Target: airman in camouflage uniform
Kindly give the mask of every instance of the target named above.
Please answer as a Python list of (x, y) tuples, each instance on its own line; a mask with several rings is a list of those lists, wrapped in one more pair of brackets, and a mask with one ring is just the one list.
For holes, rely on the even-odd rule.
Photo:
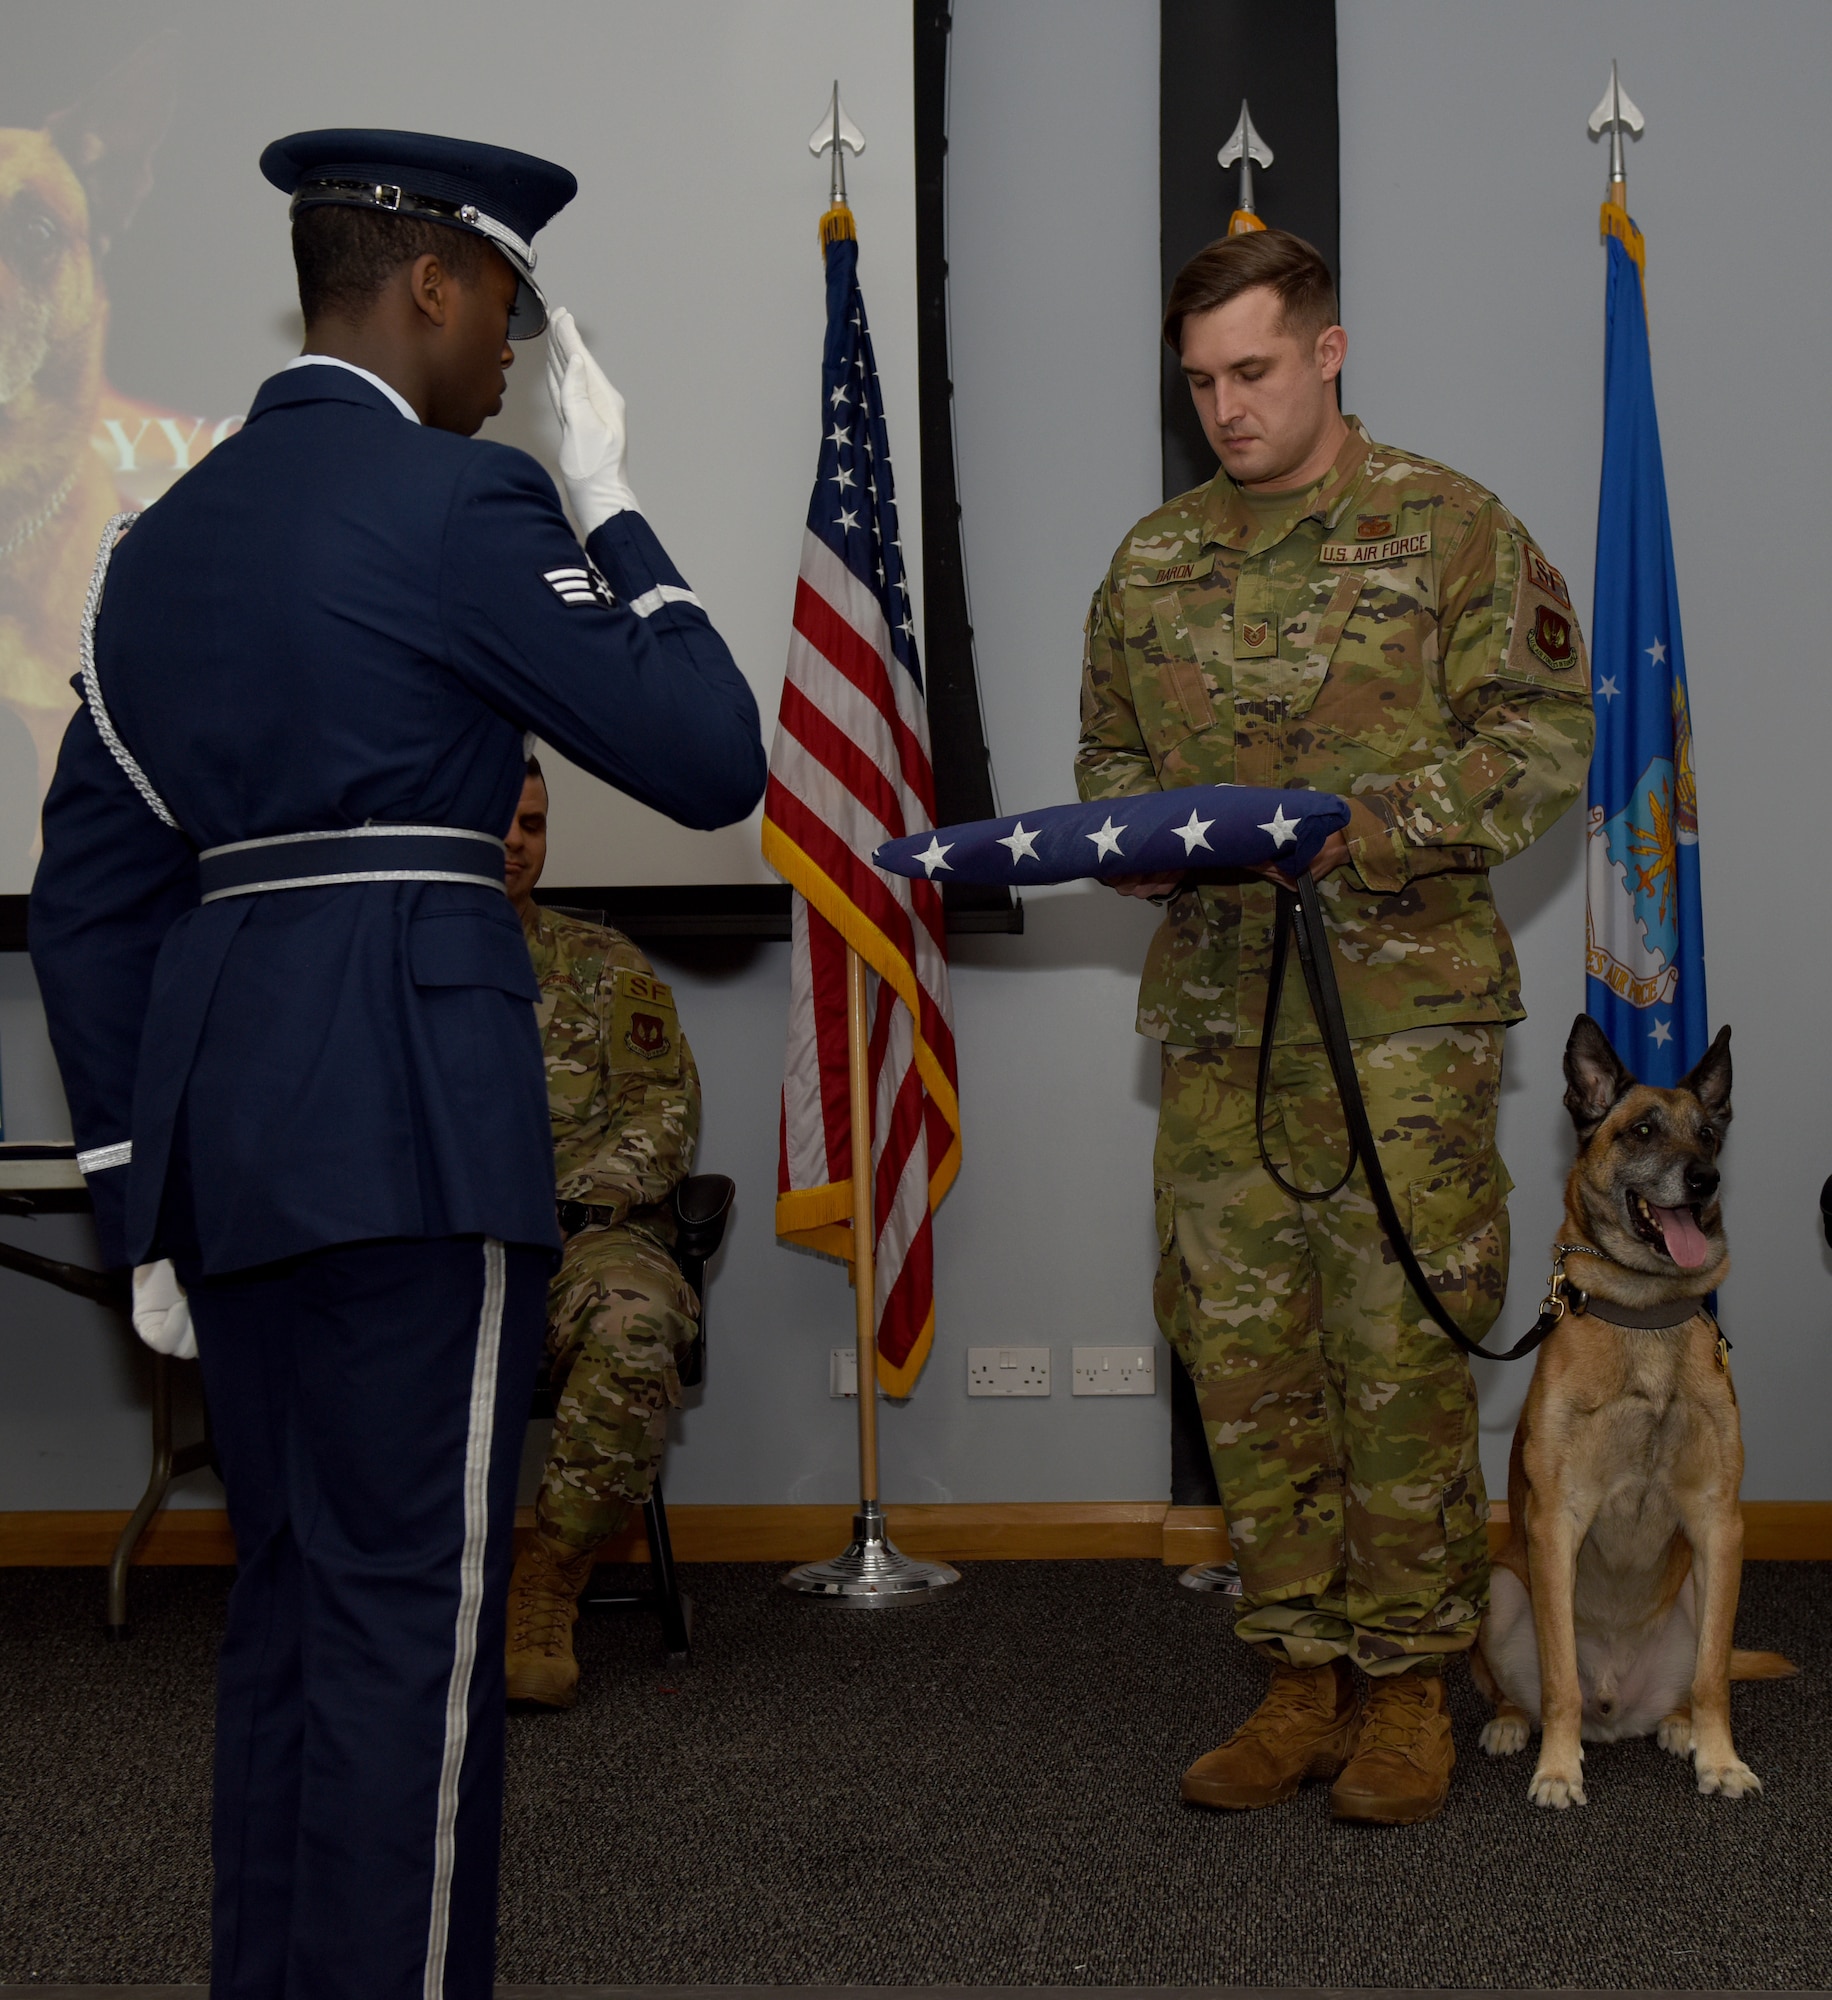
[[(638, 949), (617, 931), (532, 903), (532, 879), (521, 908), (537, 982), (560, 1215), (568, 1239), (549, 1293), (549, 1374), (558, 1391), (552, 1440), (536, 1505), (534, 1538), (518, 1559), (510, 1600), (508, 1663), (511, 1699), (566, 1706), (577, 1689), (570, 1628), (596, 1552), (649, 1496), (659, 1469), (670, 1410), (682, 1402), (678, 1368), (696, 1332), (699, 1302), (675, 1265), (669, 1197), (690, 1169), (700, 1123), (700, 1080), (670, 992)], [(544, 821), (546, 787), (532, 774), (523, 804), (536, 797)]]
[[(1345, 856), (1319, 883), (1359, 1074), (1385, 1174), (1427, 1274), (1472, 1339), (1493, 1325), (1506, 1287), (1508, 1179), (1495, 1145), (1504, 1026), (1523, 1017), (1515, 952), (1493, 904), (1487, 871), (1540, 836), (1583, 787), (1593, 733), (1586, 662), (1564, 580), (1495, 497), (1447, 468), (1374, 443), (1351, 417), (1332, 465), (1304, 489), (1269, 493), (1217, 478), (1146, 516), (1123, 542), (1088, 614), (1076, 776), (1085, 801), (1208, 782), (1319, 788), (1351, 800)], [(1387, 1246), (1361, 1173), (1330, 1199), (1300, 1205), (1264, 1173), (1254, 1133), (1255, 1092), (1276, 897), (1272, 882), (1243, 872), (1177, 884), (1147, 958), (1136, 1026), (1164, 1045), (1155, 1171), (1158, 1321), (1193, 1378), (1244, 1587), (1237, 1632), (1282, 1666), (1316, 1669), (1347, 1659), (1372, 1677), (1425, 1669), (1472, 1644), (1487, 1592), (1486, 1503), (1468, 1364), (1423, 1312)], [(1329, 1188), (1347, 1157), (1347, 1131), (1301, 980), (1289, 979), (1276, 1028), (1267, 1115), (1270, 1156), (1299, 1187)], [(1262, 1804), (1295, 1788), (1206, 1793), (1186, 1776), (1185, 1795), (1210, 1804)], [(1346, 1817), (1425, 1817), (1420, 1810), (1343, 1812)]]
[(690, 1169), (700, 1121), (699, 1077), (671, 995), (636, 947), (615, 931), (537, 905), (526, 927), (538, 982), (559, 1202), (586, 1206), (591, 1218), (569, 1238), (550, 1293), (548, 1355), (559, 1393), (551, 1449), (535, 1511), (538, 1532), (578, 1549), (596, 1550), (647, 1499), (659, 1467), (669, 1411), (682, 1401), (677, 1365), (694, 1336), (699, 1304), (674, 1264), (669, 1195)]

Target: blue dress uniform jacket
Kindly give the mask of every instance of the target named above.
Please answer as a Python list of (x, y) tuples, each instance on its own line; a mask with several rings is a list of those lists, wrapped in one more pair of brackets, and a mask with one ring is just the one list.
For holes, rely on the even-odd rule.
[(746, 816), (766, 778), (755, 701), (729, 653), (640, 515), (615, 515), (580, 549), (545, 470), (520, 451), (418, 426), (349, 369), (324, 364), (287, 370), (264, 384), (245, 424), (132, 525), (113, 557), (96, 629), (96, 672), (112, 724), (178, 823), (168, 828), (134, 787), (85, 709), (72, 720), (44, 811), (45, 848), (31, 902), (31, 947), (81, 1152), (101, 1154), (89, 1172), (104, 1260), (123, 1265), (170, 1253), (207, 1276), (364, 1238), (473, 1236), (555, 1245), (551, 1145), (529, 954), (507, 897), (479, 884), (412, 882), (306, 887), (200, 903), (199, 851), (247, 840), (378, 823), (506, 832), (519, 797), (530, 730), (606, 781), (685, 824), (711, 828)]

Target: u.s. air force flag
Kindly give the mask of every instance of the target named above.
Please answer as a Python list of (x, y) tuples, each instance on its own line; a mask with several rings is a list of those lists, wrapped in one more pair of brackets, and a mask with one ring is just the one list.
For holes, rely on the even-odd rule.
[(1082, 804), (1055, 806), (998, 819), (962, 823), (885, 842), (871, 857), (878, 869), (912, 878), (1022, 887), (1075, 880), (1275, 866), (1293, 875), (1305, 869), (1331, 834), (1348, 822), (1349, 804), (1336, 794), (1213, 784)]
[(1686, 674), (1642, 283), (1643, 241), (1624, 209), (1611, 202), (1602, 210), (1608, 263), (1605, 417), (1592, 639), (1596, 742), (1589, 778), (1588, 844), (1587, 1006), (1636, 1075), (1651, 1083), (1671, 1087), (1703, 1056), (1709, 1042), (1698, 865), (1698, 811)]

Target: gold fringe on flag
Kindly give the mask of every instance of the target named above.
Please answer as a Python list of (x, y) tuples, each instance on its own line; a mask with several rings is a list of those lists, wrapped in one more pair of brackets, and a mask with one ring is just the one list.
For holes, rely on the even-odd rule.
[(834, 242), (842, 240), (857, 240), (855, 220), (849, 206), (842, 200), (832, 205), (819, 220), (819, 237), (824, 253)]
[(1256, 231), (1263, 231), (1268, 227), (1256, 213), (1238, 208), (1232, 214), (1227, 233), (1230, 237)]
[(1645, 314), (1647, 305), (1645, 287), (1645, 239), (1623, 204), (1612, 197), (1602, 205), (1600, 217), (1600, 240), (1613, 236), (1621, 241), (1636, 266), (1641, 284)]

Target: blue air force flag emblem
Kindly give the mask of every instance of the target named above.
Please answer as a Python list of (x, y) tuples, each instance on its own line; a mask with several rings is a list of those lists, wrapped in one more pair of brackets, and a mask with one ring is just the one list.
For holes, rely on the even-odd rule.
[(952, 825), (886, 842), (873, 853), (873, 864), (887, 872), (920, 879), (1017, 887), (1088, 879), (1256, 868), (1271, 864), (1293, 873), (1304, 870), (1332, 833), (1347, 823), (1349, 803), (1335, 794), (1214, 784), (1086, 803), (1048, 807), (996, 819)]

